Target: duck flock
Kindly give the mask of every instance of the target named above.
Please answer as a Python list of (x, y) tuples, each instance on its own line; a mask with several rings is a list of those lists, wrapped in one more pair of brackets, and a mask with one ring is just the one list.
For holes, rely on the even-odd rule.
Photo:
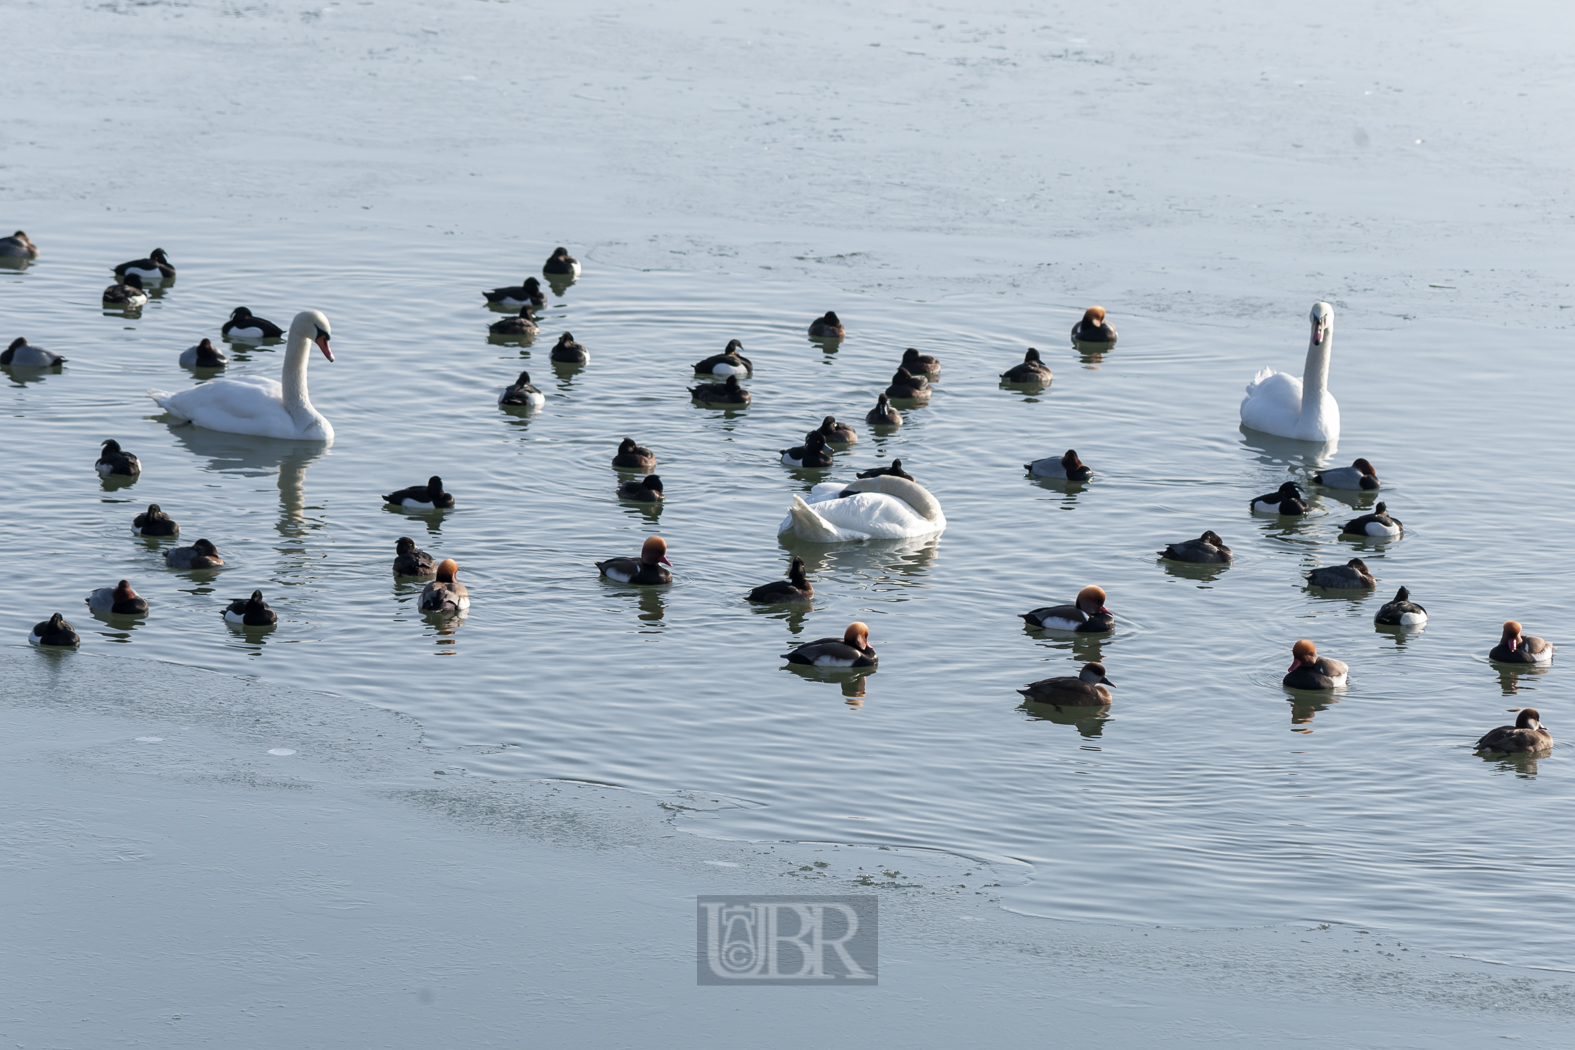
[[(237, 306), (220, 330), (226, 340), (246, 342), (286, 340), (282, 379), (221, 377), (229, 358), (206, 338), (179, 354), (179, 363), (207, 381), (176, 393), (148, 392), (174, 421), (232, 434), (330, 444), (334, 427), (310, 404), (306, 370), (314, 346), (332, 363), (330, 320), (318, 310), (303, 310), (284, 328)], [(807, 499), (796, 494), (777, 532), (811, 544), (935, 536), (947, 527), (939, 501), (894, 459), (889, 466), (861, 472), (853, 482), (814, 484)], [(1327, 387), (1334, 309), (1323, 302), (1313, 305), (1307, 358), (1302, 378), (1265, 367), (1253, 378), (1239, 409), (1243, 426), (1275, 436), (1327, 444), (1340, 434), (1339, 408)], [(399, 537), (392, 569), (397, 578), (429, 580), (419, 599), (423, 613), (461, 614), (471, 603), (455, 559), (437, 560), (408, 537)], [(901, 408), (926, 403), (942, 366), (938, 358), (908, 349), (864, 422), (887, 434), (902, 426)], [(700, 383), (688, 390), (696, 403), (733, 410), (747, 409), (754, 367), (737, 339), (693, 366)], [(1089, 662), (1074, 676), (1046, 678), (1019, 689), (1027, 704), (1097, 713), (1112, 704), (1114, 685), (1101, 662)], [(1032, 629), (1081, 635), (1110, 633), (1117, 628), (1102, 588), (1090, 584), (1066, 604), (1044, 606), (1020, 615)], [(842, 635), (804, 643), (783, 656), (792, 665), (866, 672), (879, 666), (866, 624), (854, 621)], [(117, 280), (102, 292), (106, 308), (135, 310), (147, 302), (149, 285), (174, 280), (176, 269), (162, 248), (112, 268)], [(601, 577), (629, 586), (660, 587), (674, 583), (665, 539), (650, 535), (637, 554), (594, 562)], [(520, 284), (483, 291), (487, 303), (519, 312), (488, 327), (497, 336), (534, 337), (540, 329), (534, 311), (547, 302), (539, 280), (532, 276)], [(655, 451), (624, 437), (610, 460), (619, 471), (644, 473), (619, 484), (618, 498), (651, 505), (665, 498)], [(1299, 639), (1281, 684), (1291, 690), (1332, 691), (1346, 686), (1348, 664), (1319, 654), (1313, 640)], [(780, 451), (784, 465), (821, 470), (832, 465), (831, 450), (858, 442), (856, 428), (829, 415), (796, 446)], [(1534, 708), (1524, 708), (1513, 725), (1494, 728), (1475, 742), (1478, 751), (1539, 754), (1550, 750), (1553, 739)], [(1488, 659), (1504, 665), (1548, 665), (1555, 647), (1509, 620)], [(815, 593), (801, 557), (792, 557), (786, 578), (763, 583), (742, 597), (751, 603), (808, 603)], [(1219, 534), (1210, 528), (1197, 537), (1168, 544), (1158, 556), (1175, 562), (1228, 567), (1234, 555)], [(1308, 586), (1334, 592), (1371, 592), (1377, 582), (1360, 557), (1305, 573)], [(111, 617), (147, 617), (150, 604), (122, 580), (87, 595), (90, 610)], [(384, 496), (389, 505), (425, 512), (452, 508), (456, 501), (437, 476)], [(1371, 461), (1360, 457), (1349, 466), (1312, 473), (1313, 486), (1374, 493), (1382, 485)], [(1379, 501), (1372, 511), (1343, 524), (1342, 536), (1383, 541), (1401, 538), (1404, 525)], [(1298, 483), (1249, 499), (1252, 514), (1294, 518), (1308, 514), (1308, 500)], [(67, 359), (17, 336), (0, 355), (0, 365), (15, 369), (60, 370)], [(1033, 477), (1087, 483), (1095, 472), (1072, 450), (1023, 465)], [(1374, 616), (1379, 626), (1412, 631), (1427, 623), (1428, 613), (1403, 587)], [(226, 564), (213, 542), (202, 539), (165, 551), (166, 565), (183, 571), (217, 570)], [(244, 629), (270, 629), (278, 619), (258, 589), (226, 606), (223, 619)], [(1071, 340), (1085, 349), (1111, 347), (1118, 337), (1103, 307), (1093, 306), (1071, 330)], [(1003, 386), (1034, 390), (1049, 384), (1053, 374), (1034, 348), (999, 376)], [(113, 439), (103, 441), (95, 469), (104, 476), (137, 477), (142, 469), (137, 457)], [(28, 640), (39, 647), (75, 648), (81, 638), (58, 611), (32, 629)], [(503, 409), (533, 411), (546, 399), (523, 371), (497, 398)], [(156, 503), (131, 522), (144, 537), (178, 537), (181, 527)], [(581, 264), (559, 246), (545, 262), (542, 275), (557, 286), (579, 278)], [(23, 231), (0, 240), (0, 261), (26, 265), (40, 250)], [(589, 351), (565, 331), (550, 349), (552, 362), (584, 366), (590, 361)], [(845, 337), (844, 323), (830, 310), (808, 324), (809, 338), (833, 343)]]

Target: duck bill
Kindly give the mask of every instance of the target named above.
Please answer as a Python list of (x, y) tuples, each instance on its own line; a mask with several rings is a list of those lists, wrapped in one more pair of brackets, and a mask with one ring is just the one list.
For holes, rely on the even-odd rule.
[(324, 335), (320, 335), (316, 338), (315, 342), (329, 362), (333, 362), (335, 359), (329, 344), (329, 338)]
[(1108, 677), (1102, 676), (1100, 677), (1099, 682), (1111, 688), (1115, 688), (1115, 684)]
[(659, 560), (661, 563), (670, 567), (672, 566), (671, 561), (664, 555), (659, 558)]

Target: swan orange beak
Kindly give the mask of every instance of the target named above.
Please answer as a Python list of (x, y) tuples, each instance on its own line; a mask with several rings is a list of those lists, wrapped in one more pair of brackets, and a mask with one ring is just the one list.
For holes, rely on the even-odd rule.
[(320, 334), (316, 338), (315, 342), (329, 362), (334, 362), (334, 356), (330, 348), (328, 336)]

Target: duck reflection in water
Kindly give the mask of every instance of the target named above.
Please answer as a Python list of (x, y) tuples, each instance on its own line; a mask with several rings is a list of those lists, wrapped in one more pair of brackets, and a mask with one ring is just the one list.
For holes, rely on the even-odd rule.
[(1316, 714), (1326, 710), (1333, 705), (1338, 704), (1339, 700), (1327, 694), (1285, 689), (1291, 708), (1291, 721), (1293, 732), (1312, 733), (1312, 728), (1306, 728), (1313, 720)]
[(925, 580), (938, 557), (940, 537), (929, 536), (903, 540), (870, 540), (837, 544), (824, 544), (799, 541), (790, 532), (778, 536), (779, 547), (791, 555), (802, 558), (806, 572), (814, 576), (859, 573), (901, 578), (905, 584)]
[(841, 693), (850, 706), (859, 707), (867, 694), (867, 681), (876, 672), (867, 668), (818, 667), (793, 663), (783, 664), (784, 669), (806, 680), (829, 685), (838, 684)]
[(1498, 676), (1502, 696), (1509, 697), (1519, 695), (1523, 681), (1528, 687), (1533, 684), (1529, 680), (1548, 673), (1552, 666), (1544, 665), (1520, 665), (1513, 667), (1500, 664), (1492, 664)]
[(1090, 739), (1102, 737), (1104, 725), (1110, 718), (1109, 705), (1093, 707), (1087, 706), (1071, 706), (1038, 702), (1031, 699), (1024, 699), (1017, 708), (1022, 711), (1033, 721), (1041, 721), (1074, 727), (1083, 738)]

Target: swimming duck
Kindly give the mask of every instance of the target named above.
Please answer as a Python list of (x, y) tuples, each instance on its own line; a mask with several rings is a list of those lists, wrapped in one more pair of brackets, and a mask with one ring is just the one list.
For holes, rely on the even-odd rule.
[(696, 374), (703, 374), (724, 376), (735, 375), (746, 378), (752, 376), (752, 361), (741, 354), (742, 346), (740, 340), (734, 339), (729, 341), (723, 352), (707, 358), (695, 364), (693, 369)]
[(1113, 327), (1106, 322), (1106, 310), (1100, 306), (1092, 306), (1087, 309), (1082, 318), (1071, 330), (1071, 337), (1073, 341), (1115, 344), (1117, 340), (1117, 334)]
[(436, 567), (436, 579), (426, 585), (420, 597), (419, 606), (422, 612), (458, 612), (467, 609), (470, 604), (467, 587), (456, 580), (458, 565), (454, 559), (445, 559)]
[(899, 367), (892, 377), (891, 383), (885, 392), (890, 399), (905, 399), (917, 401), (926, 401), (932, 396), (932, 390), (926, 378), (914, 375), (905, 368)]
[(806, 577), (804, 561), (801, 557), (794, 557), (791, 562), (787, 580), (779, 579), (753, 588), (746, 597), (747, 601), (763, 603), (784, 603), (810, 601), (815, 590)]
[(703, 384), (690, 389), (693, 400), (706, 405), (716, 405), (730, 407), (750, 404), (751, 398), (750, 392), (740, 386), (738, 375), (729, 375), (724, 383)]
[(259, 340), (279, 338), (284, 334), (284, 330), (269, 320), (253, 315), (249, 309), (243, 306), (234, 309), (229, 318), (221, 327), (221, 336), (233, 340)]
[(122, 580), (114, 587), (99, 588), (92, 591), (85, 601), (91, 610), (115, 615), (144, 616), (148, 614), (148, 603), (133, 591), (128, 581)]
[(1234, 559), (1229, 547), (1224, 544), (1220, 536), (1211, 530), (1207, 530), (1199, 538), (1176, 543), (1168, 544), (1165, 550), (1158, 552), (1161, 557), (1184, 562), (1204, 564), (1229, 563)]
[(134, 519), (133, 525), (143, 536), (178, 536), (180, 529), (179, 524), (162, 511), (158, 503), (150, 504), (146, 512), (137, 515)]
[(1346, 565), (1318, 567), (1306, 573), (1305, 577), (1309, 585), (1327, 589), (1356, 590), (1376, 589), (1376, 581), (1363, 561), (1357, 558), (1351, 558)]
[(866, 415), (866, 422), (875, 426), (900, 426), (903, 421), (901, 414), (891, 405), (889, 395), (883, 392), (878, 397), (877, 405)]
[(1507, 620), (1503, 625), (1501, 640), (1489, 653), (1489, 659), (1494, 662), (1503, 663), (1543, 665), (1551, 663), (1555, 646), (1540, 637), (1522, 635), (1521, 623)]
[(1367, 514), (1346, 523), (1342, 529), (1342, 534), (1388, 538), (1400, 537), (1403, 530), (1402, 523), (1388, 514), (1386, 504), (1379, 501), (1373, 513)]
[(902, 468), (902, 462), (900, 458), (894, 458), (889, 466), (878, 467), (860, 472), (855, 476), (859, 479), (865, 479), (887, 475), (912, 481), (916, 480)]
[(587, 364), (589, 357), (588, 352), (582, 345), (575, 341), (571, 332), (564, 332), (549, 353), (550, 359), (554, 362), (572, 364)]
[(656, 456), (649, 448), (639, 445), (631, 438), (626, 438), (619, 443), (617, 454), (612, 458), (612, 465), (616, 468), (648, 471), (656, 465)]
[(29, 642), (39, 646), (68, 648), (79, 646), (80, 638), (69, 623), (57, 612), (48, 620), (37, 624), (33, 627), (29, 637)]
[(414, 540), (408, 537), (400, 537), (396, 542), (396, 554), (392, 568), (394, 576), (422, 577), (434, 574), (434, 560), (431, 554), (418, 548)]
[(1375, 469), (1367, 459), (1359, 458), (1349, 467), (1328, 469), (1314, 474), (1313, 479), (1315, 483), (1326, 487), (1344, 489), (1377, 490), (1381, 486)]
[(879, 661), (875, 651), (868, 643), (869, 629), (861, 621), (849, 624), (842, 638), (825, 638), (803, 644), (783, 656), (789, 663), (820, 667), (875, 667)]
[(543, 307), (546, 301), (545, 295), (541, 290), (539, 280), (533, 276), (526, 278), (520, 286), (499, 287), (482, 293), (489, 302), (501, 306), (512, 308), (518, 308), (526, 306)]
[(105, 306), (129, 309), (139, 308), (147, 302), (149, 298), (143, 287), (142, 279), (137, 274), (128, 274), (121, 282), (107, 287), (103, 293), (102, 300)]
[(109, 439), (102, 442), (101, 454), (95, 465), (96, 471), (102, 475), (137, 476), (141, 471), (140, 462), (134, 454), (123, 451), (116, 440)]
[(1020, 616), (1031, 626), (1043, 629), (1070, 631), (1081, 633), (1102, 633), (1112, 631), (1114, 626), (1114, 617), (1104, 605), (1106, 594), (1102, 588), (1090, 585), (1083, 588), (1078, 594), (1074, 603), (1036, 609)]
[(148, 258), (122, 263), (113, 268), (115, 275), (123, 280), (130, 275), (136, 275), (144, 281), (162, 281), (175, 277), (177, 269), (169, 262), (166, 252), (161, 248), (155, 248)]
[(178, 363), (185, 368), (224, 368), (228, 362), (228, 356), (213, 346), (210, 339), (204, 338), (197, 344), (181, 352)]
[(533, 313), (533, 307), (528, 304), (521, 307), (518, 316), (503, 319), (489, 325), (489, 332), (494, 335), (533, 336), (540, 330)]
[(560, 246), (555, 249), (543, 266), (543, 275), (576, 278), (581, 274), (581, 265), (575, 258), (569, 255), (566, 248)]
[(833, 416), (827, 415), (817, 429), (827, 445), (850, 445), (858, 442), (857, 433), (851, 425), (837, 421)]
[(1410, 626), (1424, 624), (1427, 620), (1426, 609), (1410, 600), (1408, 589), (1402, 586), (1397, 592), (1394, 599), (1382, 606), (1375, 615), (1375, 623), (1384, 626)]
[(1049, 678), (1030, 683), (1026, 688), (1018, 690), (1028, 701), (1063, 706), (1106, 706), (1114, 700), (1110, 689), (1115, 685), (1106, 676), (1104, 665), (1097, 662), (1090, 662), (1085, 664), (1077, 676), (1066, 676)]
[(1293, 662), (1282, 681), (1282, 685), (1288, 688), (1307, 690), (1328, 690), (1343, 687), (1347, 682), (1348, 665), (1340, 661), (1318, 657), (1315, 644), (1309, 640), (1298, 640), (1293, 646)]
[(6, 350), (0, 353), (0, 365), (29, 368), (53, 368), (65, 363), (66, 359), (58, 354), (30, 345), (24, 337), (18, 337), (12, 341)]
[(663, 485), (659, 475), (651, 474), (640, 480), (631, 480), (623, 482), (617, 490), (618, 498), (635, 502), (654, 503), (664, 499)]
[(809, 338), (817, 339), (841, 339), (845, 337), (845, 329), (835, 312), (827, 311), (823, 316), (812, 321), (808, 329)]
[(1332, 307), (1321, 301), (1312, 307), (1309, 317), (1311, 331), (1303, 376), (1299, 378), (1266, 366), (1258, 371), (1248, 385), (1239, 409), (1241, 423), (1248, 428), (1280, 437), (1328, 443), (1339, 439), (1340, 415), (1337, 402), (1327, 388), (1332, 342)]
[(1520, 711), (1513, 726), (1499, 726), (1483, 735), (1474, 745), (1474, 750), (1504, 753), (1534, 753), (1551, 749), (1553, 742), (1552, 734), (1540, 724), (1540, 712), (1534, 708), (1525, 708)]
[(672, 583), (672, 573), (665, 567), (672, 564), (666, 556), (666, 542), (659, 537), (653, 536), (645, 540), (638, 558), (615, 558), (595, 563), (600, 574), (619, 583), (638, 585), (659, 585)]
[(384, 497), (384, 502), (409, 509), (426, 510), (454, 508), (455, 502), (454, 497), (443, 490), (443, 484), (440, 477), (433, 475), (425, 486), (411, 486), (397, 491)]
[(224, 619), (229, 623), (252, 627), (272, 626), (277, 622), (277, 616), (264, 600), (260, 590), (254, 590), (249, 598), (231, 600), (223, 615)]
[(1307, 514), (1308, 506), (1302, 497), (1301, 491), (1294, 482), (1285, 482), (1276, 492), (1254, 498), (1250, 505), (1253, 513), (1286, 516), (1300, 516)]
[(792, 533), (800, 540), (818, 543), (835, 543), (879, 539), (910, 539), (940, 534), (946, 527), (945, 516), (936, 498), (914, 480), (883, 474), (845, 484), (830, 482), (813, 486), (808, 502), (795, 492), (787, 515), (779, 525), (778, 534)]
[(833, 466), (833, 457), (826, 449), (825, 440), (819, 430), (809, 432), (806, 436), (804, 445), (781, 450), (781, 462), (787, 466), (809, 469), (823, 469)]
[(1062, 480), (1079, 481), (1088, 481), (1092, 474), (1091, 468), (1082, 463), (1075, 451), (1069, 449), (1060, 457), (1048, 457), (1024, 465), (1024, 469), (1038, 477)]
[(498, 404), (506, 406), (520, 406), (534, 408), (539, 408), (545, 405), (545, 395), (531, 383), (528, 371), (521, 371), (514, 384), (508, 387), (500, 394)]
[(1053, 377), (1051, 369), (1042, 363), (1039, 351), (1030, 347), (1025, 354), (1023, 362), (1012, 367), (999, 376), (1002, 381), (1008, 383), (1049, 383)]
[(165, 552), (164, 556), (167, 566), (178, 569), (196, 570), (222, 567), (225, 563), (213, 544), (205, 539), (200, 539), (190, 546), (173, 548)]
[(13, 235), (0, 239), (0, 257), (34, 259), (38, 258), (39, 250), (24, 231), (18, 229)]
[(940, 361), (934, 356), (922, 354), (915, 348), (906, 348), (900, 366), (907, 369), (913, 375), (939, 376), (941, 369)]

